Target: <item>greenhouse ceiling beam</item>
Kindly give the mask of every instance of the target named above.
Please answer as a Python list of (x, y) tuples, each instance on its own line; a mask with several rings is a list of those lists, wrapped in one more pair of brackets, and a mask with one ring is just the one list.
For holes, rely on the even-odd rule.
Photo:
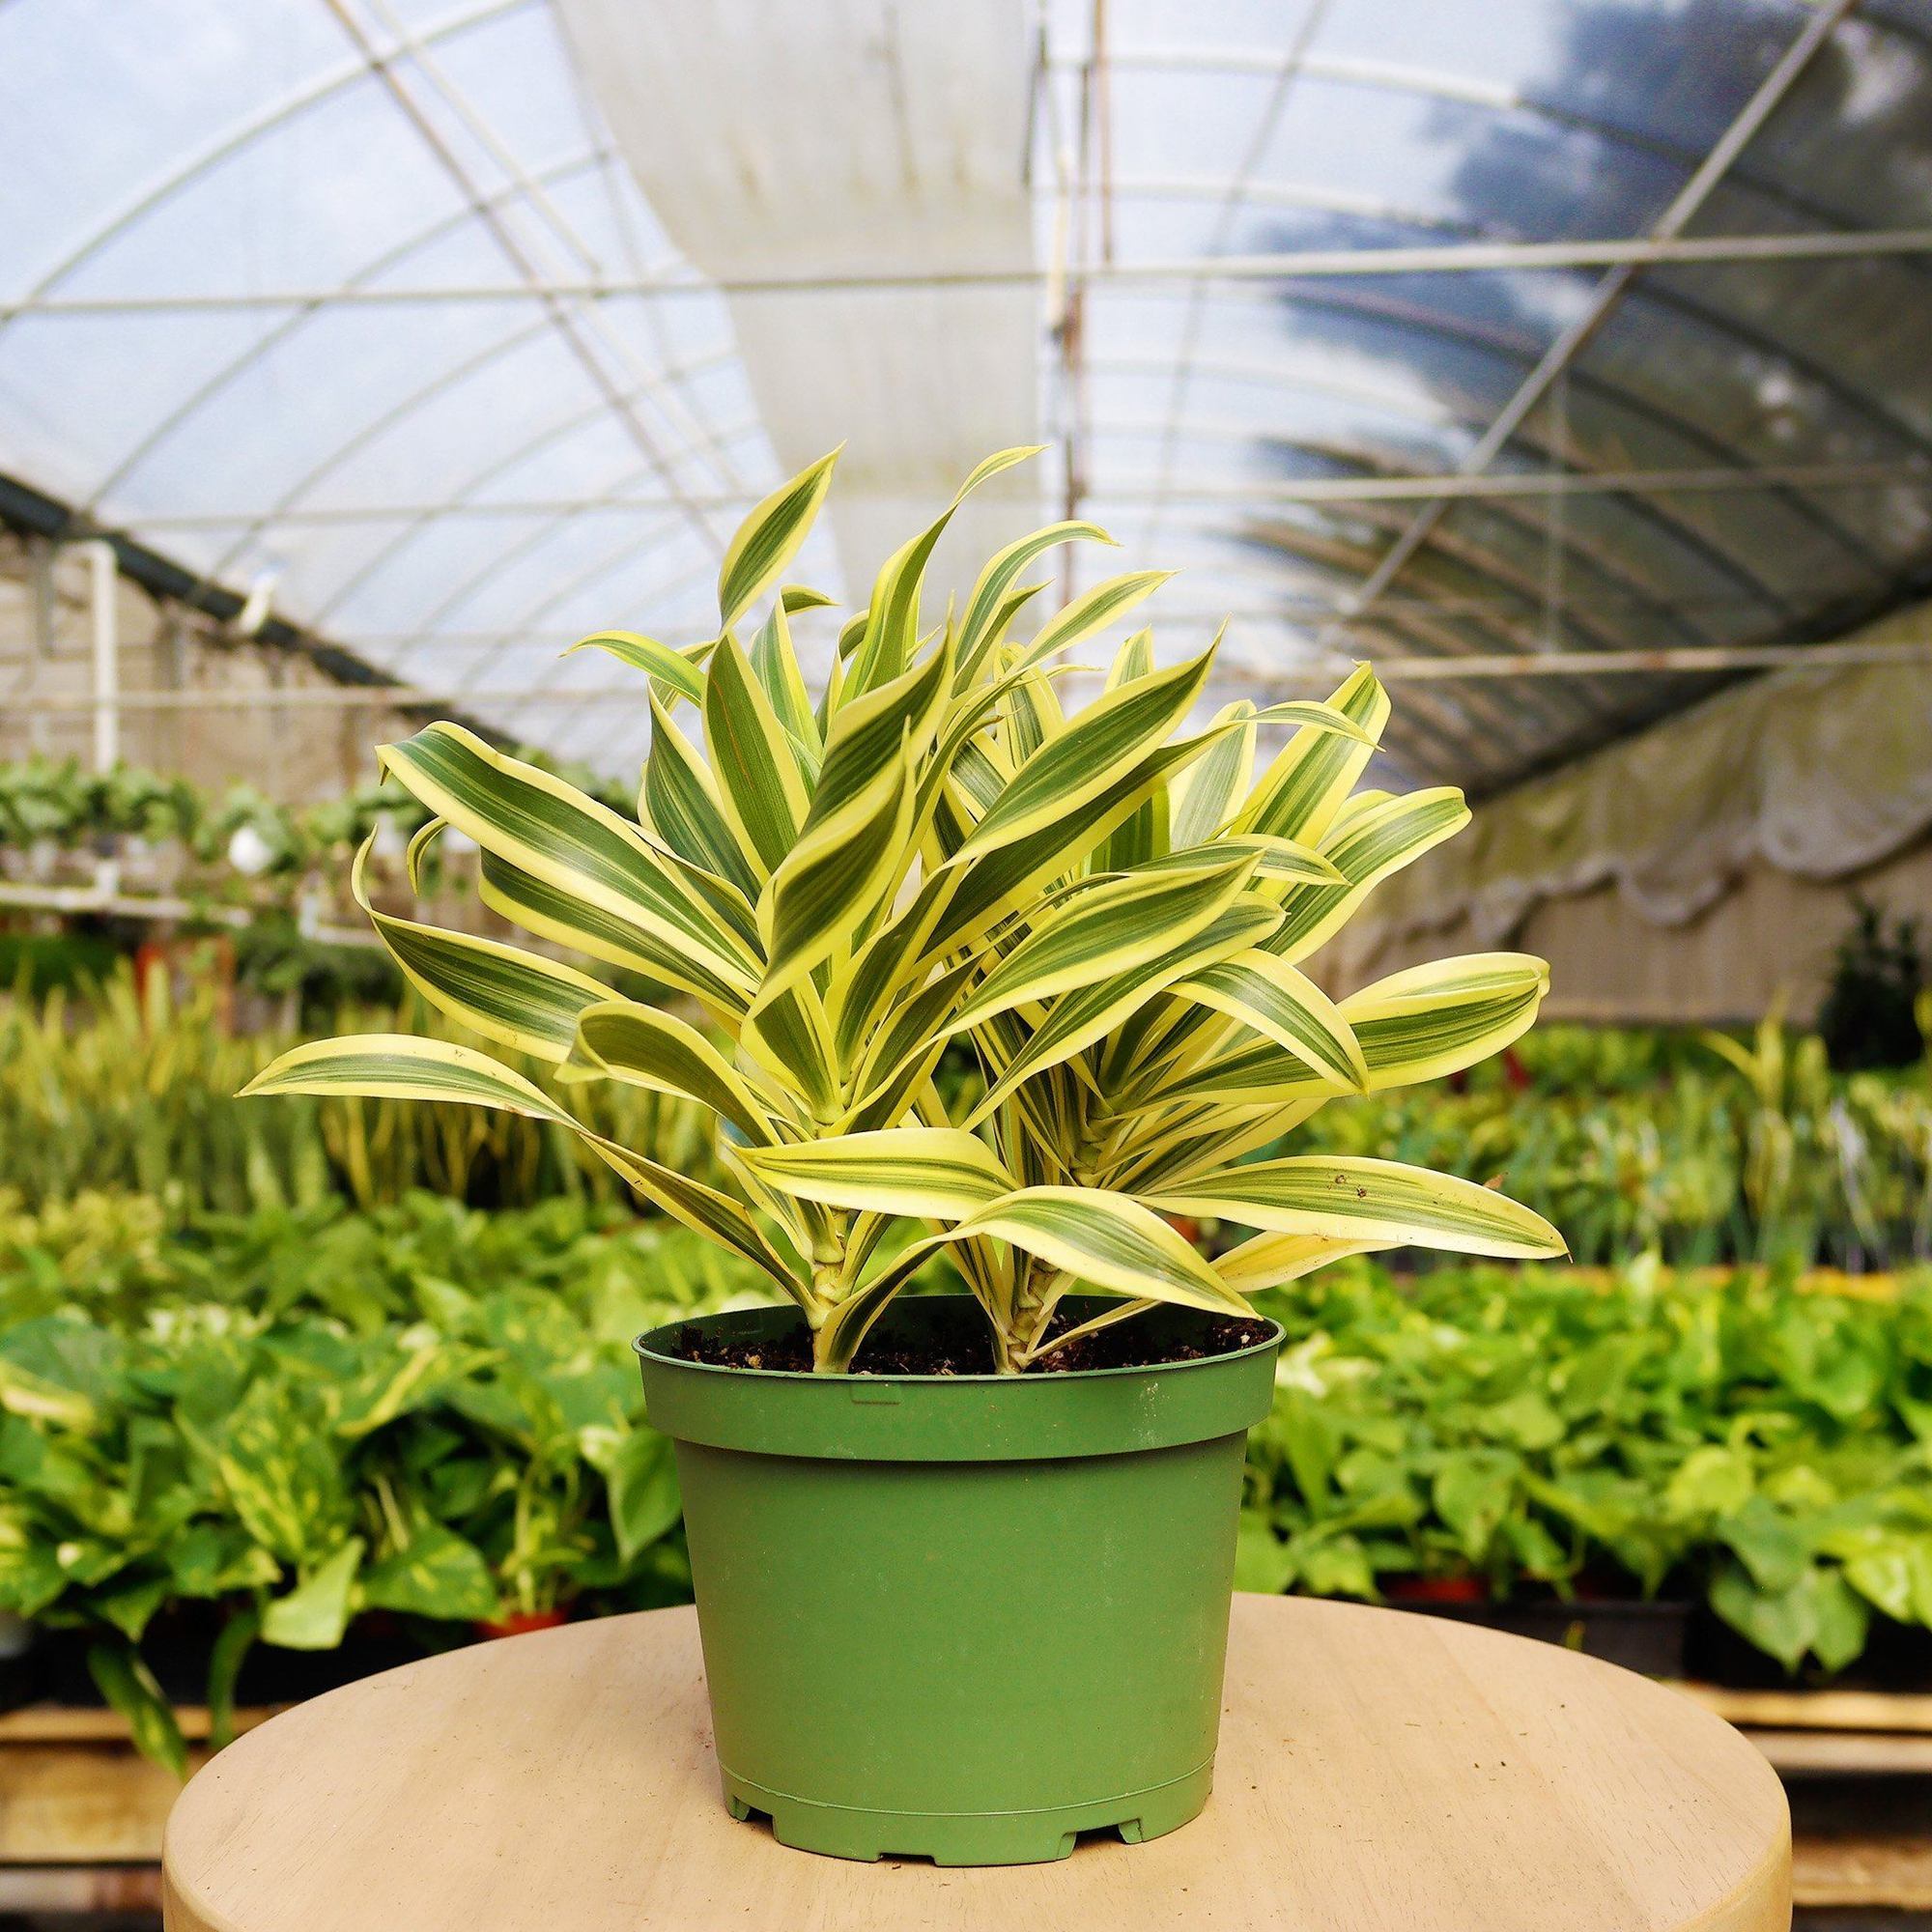
[[(1840, 23), (1858, 6), (1858, 0), (1833, 0), (1807, 21), (1747, 102), (1719, 137), (1699, 166), (1643, 238), (1655, 251), (1682, 246), (1686, 228)], [(1457, 469), (1465, 473), (1485, 471), (1610, 316), (1641, 268), (1662, 256), (1631, 256), (1611, 266), (1599, 282), (1582, 311), (1563, 328)], [(1362, 582), (1352, 600), (1350, 614), (1358, 616), (1375, 602), (1425, 544), (1448, 506), (1445, 498), (1426, 503)]]
[[(1193, 256), (1094, 264), (1081, 270), (1082, 280), (1093, 286), (1129, 286), (1196, 279), (1228, 282), (1372, 278), (1433, 274), (1870, 258), (1932, 255), (1932, 227), (1684, 238), (1632, 238), (1548, 242), (1482, 242), (1289, 251), (1223, 257)], [(716, 280), (640, 276), (355, 288), (315, 287), (33, 298), (0, 300), (0, 319), (294, 308), (322, 303), (373, 306), (682, 297), (710, 300), (719, 295), (810, 295), (838, 290), (910, 290), (1048, 285), (1046, 269), (968, 269), (916, 272), (867, 271), (841, 274), (732, 277)]]
[[(38, 297), (57, 286), (153, 211), (257, 141), (350, 89), (369, 82), (372, 72), (370, 62), (358, 58), (331, 67), (239, 123), (221, 129), (209, 144), (142, 185), (61, 256), (35, 275), (29, 297)], [(503, 16), (526, 11), (544, 0), (482, 0), (482, 4), (463, 7), (425, 25), (418, 38), (431, 44), (452, 39)], [(0, 324), (9, 320), (21, 309), (0, 309)]]
[[(347, 0), (320, 0), (360, 53), (376, 77), (517, 275), (537, 294), (554, 330), (619, 425), (660, 477), (702, 541), (719, 538), (705, 512), (691, 507), (677, 479), (677, 463), (696, 450), (693, 440), (666, 445), (608, 365), (598, 344), (604, 339), (601, 317), (552, 286), (552, 278), (514, 226), (504, 218), (472, 170), (401, 72), (397, 53), (383, 50)], [(434, 71), (418, 64), (417, 74), (427, 81)], [(472, 139), (477, 138), (473, 123), (467, 123)]]
[[(1257, 480), (1253, 482), (1183, 482), (1164, 491), (1151, 484), (1089, 485), (1089, 502), (1150, 506), (1161, 499), (1179, 504), (1341, 502), (1404, 500), (1437, 496), (1479, 498), (1667, 493), (1732, 494), (1776, 489), (1866, 489), (1911, 483), (1932, 487), (1932, 466), (1915, 459), (1885, 462), (1618, 470), (1415, 474), (1391, 476)], [(674, 507), (670, 497), (544, 497), (443, 504), (413, 502), (296, 508), (268, 520), (277, 526), (351, 526), (432, 517), (491, 518), (662, 512)], [(143, 516), (131, 520), (145, 532), (218, 529), (255, 521), (259, 510)], [(694, 494), (689, 500), (719, 510), (749, 507), (755, 497), (749, 492)]]
[[(1311, 43), (1326, 21), (1331, 0), (1308, 0), (1291, 42), (1274, 71), (1267, 99), (1235, 171), (1221, 193), (1206, 253), (1213, 257), (1227, 253), (1246, 192), (1263, 162), (1298, 80), (1309, 69)], [(1151, 544), (1174, 474), (1185, 405), (1193, 382), (1210, 284), (1204, 277), (1190, 285), (1168, 385), (1168, 398), (1156, 463), (1156, 513), (1148, 534)]]
[[(1690, 174), (1705, 157), (1700, 150), (1500, 83), (1359, 56), (1309, 53), (1302, 65), (1303, 74), (1312, 79), (1524, 117), (1581, 133), (1626, 154), (1641, 155)], [(1160, 73), (1188, 72), (1227, 77), (1264, 78), (1274, 71), (1280, 56), (1269, 47), (1139, 46), (1118, 50), (1111, 55), (1113, 66)], [(1746, 177), (1743, 184), (1753, 196), (1804, 221), (1832, 219), (1833, 211), (1781, 184)], [(1874, 15), (1870, 24), (1918, 42), (1918, 38)], [(1828, 6), (1831, 0), (1803, 0), (1806, 6)], [(1062, 56), (1057, 66), (1077, 66), (1077, 60)]]
[[(1520, 678), (1684, 675), (1793, 667), (1818, 670), (1875, 665), (1932, 665), (1932, 639), (1811, 645), (1682, 646), (1649, 649), (1482, 654), (1460, 657), (1426, 655), (1375, 660), (1376, 675), (1385, 682), (1483, 682)], [(430, 685), (307, 687), (292, 690), (141, 690), (120, 694), (123, 712), (146, 713), (196, 710), (338, 709), (425, 709), (459, 703), (467, 707), (508, 702), (520, 705), (643, 702), (640, 683), (603, 686), (528, 685), (491, 687)], [(1269, 690), (1343, 675), (1355, 667), (1351, 657), (1322, 654), (1277, 674), (1253, 672)], [(90, 695), (24, 695), (8, 707), (20, 716), (84, 716), (96, 707)]]

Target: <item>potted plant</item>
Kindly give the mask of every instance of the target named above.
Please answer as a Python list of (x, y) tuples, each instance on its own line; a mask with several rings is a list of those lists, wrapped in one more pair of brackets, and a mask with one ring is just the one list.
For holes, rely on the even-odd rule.
[[(577, 1122), (564, 1101), (477, 1050), (403, 1036), (311, 1043), (277, 1060), (247, 1091), (415, 1096), (512, 1109), (578, 1133), (644, 1198), (756, 1264), (785, 1301), (660, 1328), (639, 1342), (650, 1417), (674, 1438), (720, 1755), (732, 1810), (768, 1812), (781, 1840), (837, 1854), (997, 1863), (1058, 1857), (1088, 1828), (1152, 1837), (1198, 1813), (1210, 1782), (1246, 1428), (1268, 1409), (1278, 1332), (1244, 1298), (1342, 1256), (1408, 1243), (1516, 1258), (1562, 1251), (1549, 1224), (1484, 1186), (1388, 1161), (1304, 1153), (1247, 1161), (1332, 1099), (1450, 1071), (1505, 1045), (1529, 1026), (1548, 983), (1540, 960), (1492, 953), (1408, 970), (1336, 1004), (1300, 968), (1379, 881), (1467, 821), (1458, 791), (1355, 791), (1390, 705), (1366, 667), (1325, 702), (1233, 705), (1190, 731), (1215, 649), (1161, 668), (1144, 630), (1120, 646), (1100, 696), (1068, 713), (1059, 694), (1067, 655), (1136, 608), (1165, 573), (1117, 575), (1019, 637), (1034, 564), (1055, 545), (1108, 539), (1091, 524), (1059, 523), (999, 552), (961, 607), (923, 626), (920, 581), (954, 504), (888, 560), (812, 702), (791, 641), (791, 617), (829, 599), (781, 582), (830, 485), (829, 456), (754, 509), (723, 559), (718, 637), (681, 650), (625, 632), (586, 639), (645, 673), (655, 734), (634, 820), (445, 723), (381, 751), (384, 767), (431, 815), (411, 861), (447, 825), (478, 844), (484, 902), (549, 944), (669, 987), (682, 1010), (617, 997), (584, 967), (376, 910), (358, 861), (353, 886), (404, 972), (432, 1003), (477, 1034), (554, 1063), (559, 1088), (610, 1080), (692, 1097), (715, 1114), (725, 1187), (704, 1184)], [(1261, 1231), (1210, 1265), (1169, 1217), (1213, 1218)], [(967, 1293), (900, 1296), (925, 1261), (950, 1256)], [(1257, 732), (1266, 724), (1294, 728), (1256, 780)], [(983, 463), (959, 496), (1029, 453)], [(951, 1048), (971, 1077), (935, 1078)]]

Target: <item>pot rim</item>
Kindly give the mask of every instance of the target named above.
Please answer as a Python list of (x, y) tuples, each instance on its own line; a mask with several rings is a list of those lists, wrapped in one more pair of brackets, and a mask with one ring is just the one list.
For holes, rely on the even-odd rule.
[[(1273, 1366), (1283, 1330), (1264, 1316), (1263, 1338), (1227, 1352), (1166, 1363), (1035, 1374), (886, 1375), (752, 1368), (692, 1361), (666, 1351), (675, 1322), (638, 1338), (636, 1348), (652, 1425), (680, 1443), (758, 1453), (857, 1462), (971, 1463), (1110, 1455), (1200, 1442), (1243, 1432), (1267, 1412), (1274, 1391)], [(796, 1310), (781, 1305), (689, 1319), (749, 1336), (771, 1336), (800, 1320)], [(918, 1297), (898, 1317), (954, 1323), (984, 1321), (971, 1295)]]
[[(1189, 1358), (1091, 1369), (1061, 1370), (1042, 1374), (1005, 1374), (989, 1371), (947, 1375), (900, 1373), (882, 1374), (861, 1368), (832, 1375), (810, 1370), (771, 1370), (696, 1361), (651, 1345), (672, 1331), (711, 1321), (716, 1317), (784, 1309), (785, 1303), (774, 1303), (681, 1318), (638, 1334), (630, 1345), (637, 1356), (684, 1372), (781, 1383), (821, 1384), (856, 1380), (871, 1385), (1018, 1387), (1047, 1385), (1208, 1369), (1277, 1349), (1286, 1339), (1286, 1330), (1277, 1321), (1255, 1310), (1246, 1319), (1264, 1323), (1270, 1333), (1239, 1348)], [(916, 1296), (914, 1300), (963, 1302), (974, 1299), (970, 1295)], [(1212, 1320), (1208, 1311), (1189, 1311)]]

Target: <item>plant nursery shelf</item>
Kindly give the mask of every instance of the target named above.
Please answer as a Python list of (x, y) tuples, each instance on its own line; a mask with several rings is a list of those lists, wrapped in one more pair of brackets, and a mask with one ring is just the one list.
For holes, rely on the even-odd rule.
[(784, 1849), (761, 1823), (733, 1823), (720, 1800), (695, 1618), (686, 1610), (614, 1618), (446, 1655), (326, 1694), (259, 1729), (223, 1755), (188, 1789), (170, 1821), (164, 1882), (169, 1932), (239, 1932), (295, 1923), (310, 1931), (516, 1932), (566, 1923), (582, 1932), (891, 1923), (911, 1932), (1028, 1920), (1057, 1932), (1190, 1923), (1498, 1928), (1698, 1927), (1772, 1932), (1788, 1924), (1791, 1878), (1785, 1800), (1770, 1768), (1737, 1734), (1670, 1690), (1552, 1646), (1358, 1605), (1248, 1596), (1236, 1599), (1215, 1796), (1199, 1821), (1145, 1845), (1095, 1835), (1061, 1863), (963, 1870), (828, 1859)]

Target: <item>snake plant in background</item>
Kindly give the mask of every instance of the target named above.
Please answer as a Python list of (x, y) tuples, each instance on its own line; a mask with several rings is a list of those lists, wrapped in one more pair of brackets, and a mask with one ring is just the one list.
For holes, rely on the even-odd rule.
[[(560, 1100), (484, 1052), (412, 1036), (358, 1036), (303, 1046), (277, 1059), (246, 1092), (408, 1096), (506, 1109), (570, 1126), (643, 1198), (753, 1262), (804, 1311), (820, 1371), (846, 1370), (873, 1321), (930, 1254), (947, 1248), (990, 1322), (995, 1367), (1019, 1373), (1086, 1330), (1053, 1319), (1075, 1285), (1118, 1295), (1101, 1323), (1166, 1302), (1245, 1316), (1248, 1296), (1342, 1256), (1412, 1243), (1493, 1258), (1560, 1254), (1561, 1237), (1534, 1212), (1468, 1180), (1379, 1159), (1306, 1153), (1243, 1160), (1336, 1100), (1450, 1072), (1501, 1048), (1529, 1027), (1548, 984), (1541, 960), (1494, 952), (1408, 969), (1336, 1003), (1302, 969), (1378, 883), (1467, 823), (1460, 792), (1356, 790), (1390, 706), (1366, 666), (1324, 702), (1236, 703), (1192, 729), (1215, 650), (1159, 667), (1145, 629), (1118, 647), (1099, 696), (1069, 712), (1059, 695), (1068, 656), (1139, 607), (1167, 574), (1141, 570), (1104, 580), (1025, 633), (1034, 566), (1058, 545), (1111, 541), (1092, 524), (1063, 522), (1009, 544), (987, 563), (962, 606), (922, 629), (921, 578), (936, 542), (965, 494), (1033, 451), (983, 462), (944, 513), (884, 563), (867, 608), (844, 624), (824, 692), (812, 702), (791, 639), (791, 617), (829, 600), (781, 582), (828, 491), (834, 458), (813, 465), (759, 504), (729, 545), (719, 578), (720, 635), (681, 650), (629, 632), (585, 639), (646, 674), (654, 737), (634, 819), (443, 722), (379, 753), (384, 769), (432, 815), (410, 850), (413, 865), (446, 825), (477, 843), (484, 903), (545, 943), (670, 986), (693, 1015), (619, 998), (582, 966), (378, 910), (357, 860), (354, 888), (406, 976), (440, 1010), (486, 1039), (553, 1062), (559, 1083), (624, 1082), (697, 1100), (716, 1117), (726, 1192), (580, 1124)], [(1206, 1215), (1261, 1231), (1211, 1264), (1172, 1225)], [(982, 1075), (941, 1095), (933, 1071), (956, 1040)], [(1255, 777), (1262, 726), (1293, 730)], [(895, 1248), (881, 1237), (902, 1216), (927, 1232)]]

